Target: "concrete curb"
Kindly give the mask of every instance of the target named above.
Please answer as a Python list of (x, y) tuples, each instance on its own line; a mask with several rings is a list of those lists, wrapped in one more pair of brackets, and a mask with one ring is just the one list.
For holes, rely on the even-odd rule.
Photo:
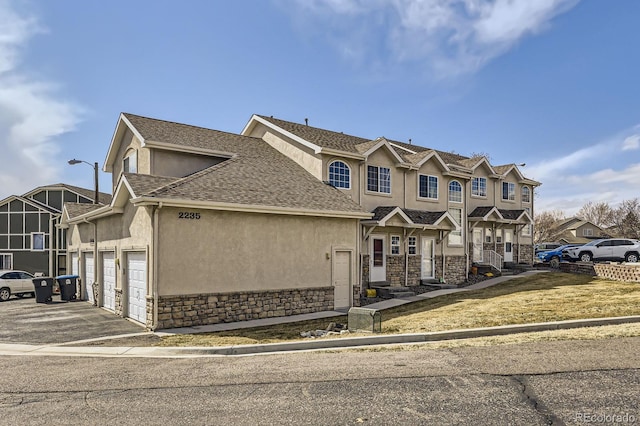
[(424, 333), (391, 335), (376, 335), (335, 339), (322, 339), (266, 344), (229, 346), (225, 347), (84, 347), (0, 344), (0, 355), (70, 356), (115, 357), (181, 358), (223, 356), (240, 356), (277, 353), (282, 352), (308, 351), (332, 349), (344, 349), (379, 345), (421, 343), (439, 341), (465, 339), (478, 337), (497, 336), (521, 333), (635, 323), (640, 322), (640, 316), (589, 319), (503, 326)]

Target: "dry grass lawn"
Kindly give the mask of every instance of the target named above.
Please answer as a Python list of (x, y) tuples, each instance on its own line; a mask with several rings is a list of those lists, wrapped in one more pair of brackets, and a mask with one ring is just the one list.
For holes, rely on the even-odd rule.
[[(382, 333), (415, 333), (459, 329), (577, 319), (640, 315), (640, 284), (608, 281), (586, 276), (561, 273), (542, 273), (507, 281), (487, 289), (450, 294), (393, 308), (382, 312)], [(224, 332), (169, 336), (162, 339), (161, 346), (218, 346), (302, 340), (299, 332), (325, 328), (331, 322), (347, 323), (346, 316), (333, 318)]]

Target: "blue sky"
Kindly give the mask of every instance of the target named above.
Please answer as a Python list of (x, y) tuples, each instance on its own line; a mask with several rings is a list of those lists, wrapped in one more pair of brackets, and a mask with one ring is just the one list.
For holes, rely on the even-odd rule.
[[(487, 153), (493, 164), (526, 163), (522, 173), (543, 183), (537, 192), (536, 210), (560, 209), (571, 215), (588, 201), (615, 203), (640, 196), (640, 33), (637, 29), (640, 2), (633, 0), (600, 1), (558, 0), (250, 0), (226, 1), (108, 0), (0, 0), (0, 198), (25, 192), (39, 185), (61, 182), (93, 188), (92, 171), (85, 165), (68, 166), (69, 158), (103, 163), (118, 116), (121, 111), (239, 133), (253, 113), (296, 121), (372, 139), (381, 136), (460, 154)], [(110, 176), (102, 173), (101, 189), (110, 192)]]

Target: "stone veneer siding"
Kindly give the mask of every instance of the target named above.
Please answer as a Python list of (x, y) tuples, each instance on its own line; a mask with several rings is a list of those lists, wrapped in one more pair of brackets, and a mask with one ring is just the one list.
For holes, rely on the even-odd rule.
[(115, 300), (114, 313), (119, 316), (123, 317), (124, 315), (123, 302), (123, 290), (116, 287), (115, 292)]
[[(467, 277), (466, 270), (466, 256), (445, 256), (445, 268), (444, 281), (448, 284), (459, 284), (465, 282)], [(435, 256), (436, 279), (442, 278), (442, 256)]]
[[(386, 280), (393, 286), (405, 286), (405, 255), (388, 255), (386, 258)], [(466, 280), (466, 256), (446, 256), (446, 264), (445, 281), (450, 284), (459, 284)], [(413, 286), (420, 285), (421, 277), (422, 259), (420, 255), (409, 255), (408, 260), (408, 265), (407, 286)], [(369, 255), (363, 255), (362, 281), (364, 288), (368, 288), (369, 280)], [(435, 264), (436, 280), (442, 276), (442, 256), (435, 256)]]
[(192, 326), (242, 321), (254, 319), (277, 317), (332, 310), (334, 309), (334, 287), (321, 287), (314, 288), (279, 290), (252, 292), (217, 293), (171, 296), (160, 296), (158, 302), (158, 320), (157, 329)]

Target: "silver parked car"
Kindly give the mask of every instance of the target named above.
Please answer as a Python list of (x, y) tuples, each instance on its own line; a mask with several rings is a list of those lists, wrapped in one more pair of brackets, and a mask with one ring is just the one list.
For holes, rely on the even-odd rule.
[(14, 295), (20, 298), (28, 294), (35, 298), (35, 290), (33, 280), (34, 276), (27, 272), (16, 270), (0, 270), (0, 302), (4, 302)]
[(595, 240), (581, 246), (568, 248), (562, 251), (562, 258), (575, 261), (578, 260), (586, 262), (608, 260), (614, 261), (637, 262), (640, 260), (640, 241), (631, 239), (618, 238), (606, 239)]

